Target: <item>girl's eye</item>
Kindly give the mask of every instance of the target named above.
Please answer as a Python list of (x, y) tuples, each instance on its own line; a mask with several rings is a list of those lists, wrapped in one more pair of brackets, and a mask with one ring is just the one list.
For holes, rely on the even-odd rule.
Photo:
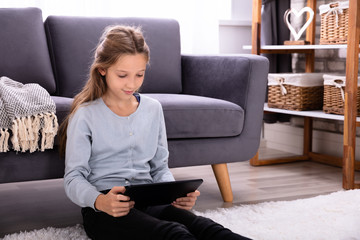
[(125, 75), (120, 75), (117, 77), (121, 78), (125, 78), (127, 76)]
[(145, 75), (141, 74), (136, 75), (139, 77), (143, 77)]

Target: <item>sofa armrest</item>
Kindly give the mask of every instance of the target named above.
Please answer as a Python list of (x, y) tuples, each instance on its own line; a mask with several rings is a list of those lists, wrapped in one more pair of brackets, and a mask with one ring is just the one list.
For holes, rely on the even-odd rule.
[(269, 67), (269, 63), (266, 57), (254, 55), (229, 55), (225, 56), (182, 56), (182, 74), (183, 94), (189, 94), (216, 98), (229, 101), (239, 105), (243, 108), (245, 113), (243, 130), (239, 136), (240, 152), (245, 159), (249, 159), (254, 156), (259, 146), (264, 103), (266, 94), (267, 78)]
[(265, 98), (266, 87), (269, 64), (267, 58), (260, 56), (243, 54), (245, 55), (226, 55), (206, 56), (182, 55), (182, 81), (183, 93), (186, 94), (209, 97), (226, 100), (237, 104), (246, 110), (248, 101), (250, 100), (252, 93), (256, 93), (258, 99), (264, 102)]

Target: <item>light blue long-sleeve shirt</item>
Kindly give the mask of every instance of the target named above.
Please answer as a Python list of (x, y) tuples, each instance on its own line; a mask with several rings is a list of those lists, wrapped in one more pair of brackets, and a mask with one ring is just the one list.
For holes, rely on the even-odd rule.
[(174, 178), (168, 167), (168, 151), (165, 124), (162, 108), (158, 101), (149, 97), (141, 95), (141, 100), (136, 111), (128, 117), (121, 117), (117, 115), (108, 108), (101, 98), (81, 106), (70, 119), (68, 124), (65, 160), (65, 168), (64, 183), (66, 194), (73, 202), (82, 207), (94, 207), (95, 200), (102, 190), (110, 189), (115, 186), (123, 186), (134, 184), (169, 181), (173, 182)]

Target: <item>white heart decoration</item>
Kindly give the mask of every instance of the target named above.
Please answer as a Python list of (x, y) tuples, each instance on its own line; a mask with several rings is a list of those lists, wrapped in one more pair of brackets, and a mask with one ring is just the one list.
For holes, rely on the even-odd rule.
[[(310, 24), (313, 19), (314, 15), (314, 11), (309, 7), (303, 7), (299, 12), (295, 9), (292, 8), (287, 10), (285, 13), (284, 18), (285, 22), (291, 33), (294, 37), (295, 41), (299, 40), (301, 36), (306, 29)], [(296, 17), (298, 17), (305, 13), (306, 12), (310, 13), (309, 18), (307, 21), (301, 28), (297, 33), (296, 31), (289, 21), (289, 16), (292, 12), (295, 16)]]

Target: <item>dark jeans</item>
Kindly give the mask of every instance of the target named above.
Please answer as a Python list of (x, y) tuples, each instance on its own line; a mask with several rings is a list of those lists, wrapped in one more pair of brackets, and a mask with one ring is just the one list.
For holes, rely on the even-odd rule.
[(248, 239), (232, 232), (219, 224), (207, 218), (197, 216), (190, 211), (179, 209), (170, 205), (164, 205), (139, 209), (135, 208), (131, 209), (128, 215), (116, 218), (109, 215), (103, 212), (97, 212), (90, 208), (83, 208), (82, 212), (84, 223), (84, 227), (87, 234), (91, 239), (102, 239), (107, 240), (116, 239), (147, 240), (145, 239), (162, 240), (174, 240), (179, 239), (183, 240), (192, 239), (215, 240), (240, 240)]

